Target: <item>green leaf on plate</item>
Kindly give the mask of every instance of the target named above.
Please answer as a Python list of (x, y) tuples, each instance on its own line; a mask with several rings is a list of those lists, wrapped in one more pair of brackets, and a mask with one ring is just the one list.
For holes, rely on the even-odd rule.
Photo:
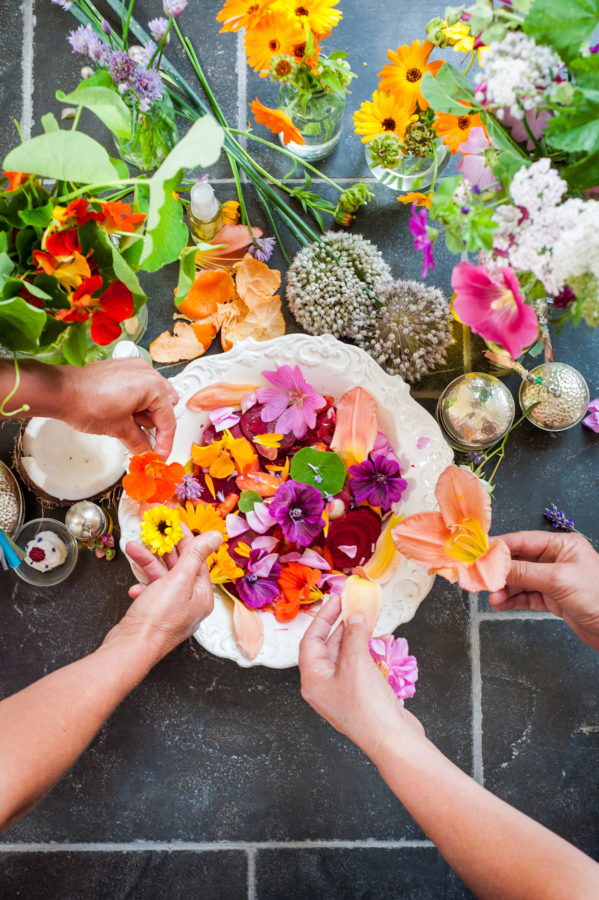
[(325, 496), (338, 494), (343, 487), (346, 477), (346, 468), (341, 457), (331, 451), (321, 451), (309, 447), (300, 449), (293, 457), (290, 468), (290, 477), (294, 480), (314, 487)]
[(246, 490), (239, 495), (238, 507), (241, 513), (246, 513), (252, 510), (257, 503), (261, 502), (263, 498), (256, 491)]

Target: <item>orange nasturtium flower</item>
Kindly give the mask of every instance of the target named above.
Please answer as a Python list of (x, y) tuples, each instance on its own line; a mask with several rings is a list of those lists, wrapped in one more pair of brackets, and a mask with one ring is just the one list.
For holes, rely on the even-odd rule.
[(183, 480), (184, 468), (180, 463), (167, 464), (153, 451), (146, 451), (131, 457), (128, 474), (124, 476), (122, 482), (125, 491), (133, 500), (146, 501), (152, 503), (163, 503), (173, 498), (177, 484)]
[(391, 530), (396, 548), (406, 557), (428, 568), (430, 574), (439, 574), (452, 583), (458, 581), (463, 589), (471, 592), (499, 590), (504, 587), (511, 560), (508, 546), (501, 540), (489, 540), (488, 533), (491, 522), (491, 499), (480, 481), (472, 472), (449, 465), (439, 476), (435, 492), (440, 512), (425, 512), (409, 516)]
[(286, 145), (291, 141), (297, 144), (305, 144), (305, 141), (299, 130), (294, 126), (289, 116), (285, 113), (279, 110), (266, 107), (256, 98), (251, 104), (251, 110), (258, 124), (263, 124), (274, 134), (282, 133), (284, 142)]
[(483, 127), (486, 135), (486, 130), (483, 122), (478, 114), (465, 110), (463, 115), (454, 115), (446, 113), (438, 113), (433, 123), (433, 128), (436, 132), (438, 136), (442, 138), (442, 142), (448, 146), (451, 154), (454, 155), (459, 152), (460, 145), (468, 140), (471, 129), (475, 127)]
[(209, 531), (218, 531), (225, 539), (227, 534), (224, 520), (212, 505), (200, 502), (195, 505), (189, 500), (185, 503), (185, 507), (178, 510), (180, 520), (187, 526), (194, 536), (205, 533)]
[(423, 110), (427, 109), (429, 105), (422, 93), (422, 79), (425, 73), (430, 72), (434, 77), (444, 61), (440, 60), (432, 62), (427, 61), (434, 45), (427, 41), (422, 43), (417, 40), (408, 45), (401, 45), (396, 52), (389, 50), (387, 54), (391, 64), (385, 66), (379, 74), (380, 79), (379, 90), (392, 92), (402, 104), (406, 105), (410, 113), (418, 106)]
[(130, 233), (134, 231), (136, 226), (147, 218), (145, 213), (133, 213), (131, 205), (122, 201), (101, 201), (102, 217), (99, 223), (103, 230), (107, 232), (125, 232)]
[(310, 568), (297, 562), (290, 562), (283, 566), (278, 582), (282, 592), (283, 596), (275, 601), (275, 618), (280, 622), (286, 622), (294, 618), (300, 610), (301, 605), (315, 602), (322, 599), (323, 595), (317, 585), (323, 573), (319, 570)]
[(411, 204), (415, 203), (419, 207), (431, 208), (432, 198), (434, 196), (434, 192), (430, 192), (426, 194), (419, 192), (409, 192), (397, 198), (400, 203), (407, 204)]
[(34, 250), (32, 254), (33, 261), (37, 268), (36, 273), (43, 272), (56, 278), (65, 289), (70, 290), (79, 288), (83, 281), (91, 277), (91, 270), (87, 258), (77, 251), (74, 252), (72, 257), (63, 261), (57, 259), (49, 253), (39, 250)]
[(236, 471), (241, 473), (257, 461), (257, 455), (248, 441), (244, 438), (234, 438), (229, 430), (225, 429), (221, 440), (213, 442), (206, 446), (192, 444), (192, 456), (194, 463), (208, 470), (211, 477), (216, 478), (227, 478)]
[(11, 191), (15, 190), (27, 181), (32, 176), (28, 173), (23, 173), (25, 172), (2, 170), (2, 175), (8, 179), (9, 183), (8, 188), (5, 190)]

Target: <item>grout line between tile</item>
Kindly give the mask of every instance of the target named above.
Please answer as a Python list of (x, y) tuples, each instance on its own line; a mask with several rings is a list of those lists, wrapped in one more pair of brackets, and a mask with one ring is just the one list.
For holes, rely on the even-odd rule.
[(404, 849), (434, 848), (434, 844), (428, 840), (418, 840), (400, 839), (395, 841), (369, 840), (360, 841), (340, 840), (273, 841), (257, 842), (232, 841), (212, 842), (172, 841), (91, 842), (87, 843), (50, 842), (44, 843), (0, 843), (0, 853), (43, 853), (66, 852), (144, 852), (148, 851), (189, 852), (227, 851), (234, 850), (243, 851), (248, 854), (248, 891), (250, 869), (255, 866), (255, 855), (257, 851), (288, 849), (300, 850), (309, 849)]
[(472, 713), (472, 776), (480, 785), (484, 784), (484, 773), (482, 749), (482, 690), (479, 623), (478, 595), (469, 593), (470, 637), (471, 669)]
[[(245, 29), (240, 29), (237, 34), (236, 47), (236, 61), (235, 65), (237, 78), (237, 128), (243, 130), (247, 129), (247, 67), (244, 42)], [(247, 176), (242, 168), (239, 173), (241, 182), (247, 184)], [(247, 139), (243, 137), (238, 136), (239, 143), (245, 149), (247, 149)]]
[(34, 55), (33, 44), (36, 19), (34, 13), (34, 0), (23, 0), (21, 7), (23, 14), (23, 32), (22, 55), (22, 108), (20, 125), (25, 139), (30, 139), (33, 123), (33, 63)]
[(247, 894), (248, 900), (256, 900), (256, 848), (247, 849), (247, 863), (248, 867), (247, 872), (247, 882), (248, 886), (247, 889), (248, 893)]
[(562, 621), (560, 618), (549, 612), (535, 611), (522, 611), (515, 610), (506, 612), (496, 611), (479, 611), (478, 616), (479, 621), (492, 621), (499, 622), (503, 620), (547, 620)]

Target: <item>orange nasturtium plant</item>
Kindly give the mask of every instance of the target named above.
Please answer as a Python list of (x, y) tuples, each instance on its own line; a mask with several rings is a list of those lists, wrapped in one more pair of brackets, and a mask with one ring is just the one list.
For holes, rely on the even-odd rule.
[(152, 503), (163, 503), (173, 498), (177, 484), (183, 480), (184, 468), (180, 463), (167, 464), (152, 450), (131, 457), (128, 474), (124, 476), (122, 481), (124, 490), (132, 499)]

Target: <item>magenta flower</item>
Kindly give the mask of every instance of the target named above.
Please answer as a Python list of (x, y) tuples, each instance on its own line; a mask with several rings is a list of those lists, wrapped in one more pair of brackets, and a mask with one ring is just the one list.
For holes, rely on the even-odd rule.
[(435, 266), (433, 254), (433, 243), (430, 239), (427, 224), (427, 212), (426, 208), (418, 209), (417, 204), (412, 204), (412, 215), (409, 225), (414, 238), (414, 250), (422, 250), (423, 254), (423, 262), (422, 277), (425, 278), (429, 269), (433, 270)]
[(456, 295), (453, 305), (456, 316), (484, 340), (502, 345), (513, 358), (518, 358), (528, 346), (534, 343), (538, 335), (538, 322), (535, 312), (523, 299), (515, 273), (508, 267), (502, 268), (502, 281), (492, 278), (484, 266), (477, 266), (465, 261), (454, 266), (451, 283)]
[(599, 433), (599, 398), (591, 401), (588, 407), (586, 417), (582, 420), (582, 424), (594, 431), (594, 432)]
[(253, 549), (250, 553), (245, 576), (236, 582), (235, 586), (240, 597), (245, 604), (252, 608), (260, 608), (274, 601), (280, 592), (277, 581), (281, 573), (281, 566), (278, 561), (277, 554), (268, 552), (262, 549)]
[(577, 299), (576, 295), (571, 287), (567, 283), (557, 295), (553, 297), (553, 304), (559, 308), (565, 308)]
[(486, 136), (483, 128), (479, 126), (470, 129), (468, 140), (462, 143), (459, 148), (462, 158), (457, 168), (470, 184), (484, 190), (492, 185), (499, 186), (490, 166), (488, 165), (486, 152), (490, 149), (491, 145)]
[(258, 260), (264, 262), (268, 262), (272, 255), (276, 244), (276, 239), (273, 237), (257, 237), (249, 246), (247, 252)]
[(384, 512), (391, 508), (391, 504), (400, 500), (403, 492), (407, 487), (407, 481), (400, 477), (401, 469), (398, 461), (381, 454), (349, 467), (348, 471), (350, 478), (349, 487), (358, 503), (367, 502), (371, 505), (380, 507)]
[(260, 387), (256, 392), (257, 401), (265, 405), (261, 411), (262, 422), (270, 422), (276, 419), (275, 431), (285, 434), (292, 432), (299, 440), (305, 435), (308, 429), (314, 428), (316, 423), (316, 412), (327, 404), (325, 398), (318, 394), (311, 385), (306, 382), (298, 365), (293, 368), (287, 365), (282, 365), (273, 372), (262, 372), (262, 374), (274, 387)]
[(418, 669), (416, 657), (408, 655), (409, 648), (407, 641), (403, 638), (394, 639), (393, 634), (378, 638), (374, 638), (369, 641), (369, 647), (371, 656), (402, 704), (405, 700), (415, 695), (415, 683), (418, 678)]
[(320, 533), (325, 523), (322, 517), (324, 506), (324, 500), (322, 494), (316, 488), (287, 479), (276, 491), (269, 507), (269, 513), (279, 524), (286, 538), (303, 546), (308, 546)]

